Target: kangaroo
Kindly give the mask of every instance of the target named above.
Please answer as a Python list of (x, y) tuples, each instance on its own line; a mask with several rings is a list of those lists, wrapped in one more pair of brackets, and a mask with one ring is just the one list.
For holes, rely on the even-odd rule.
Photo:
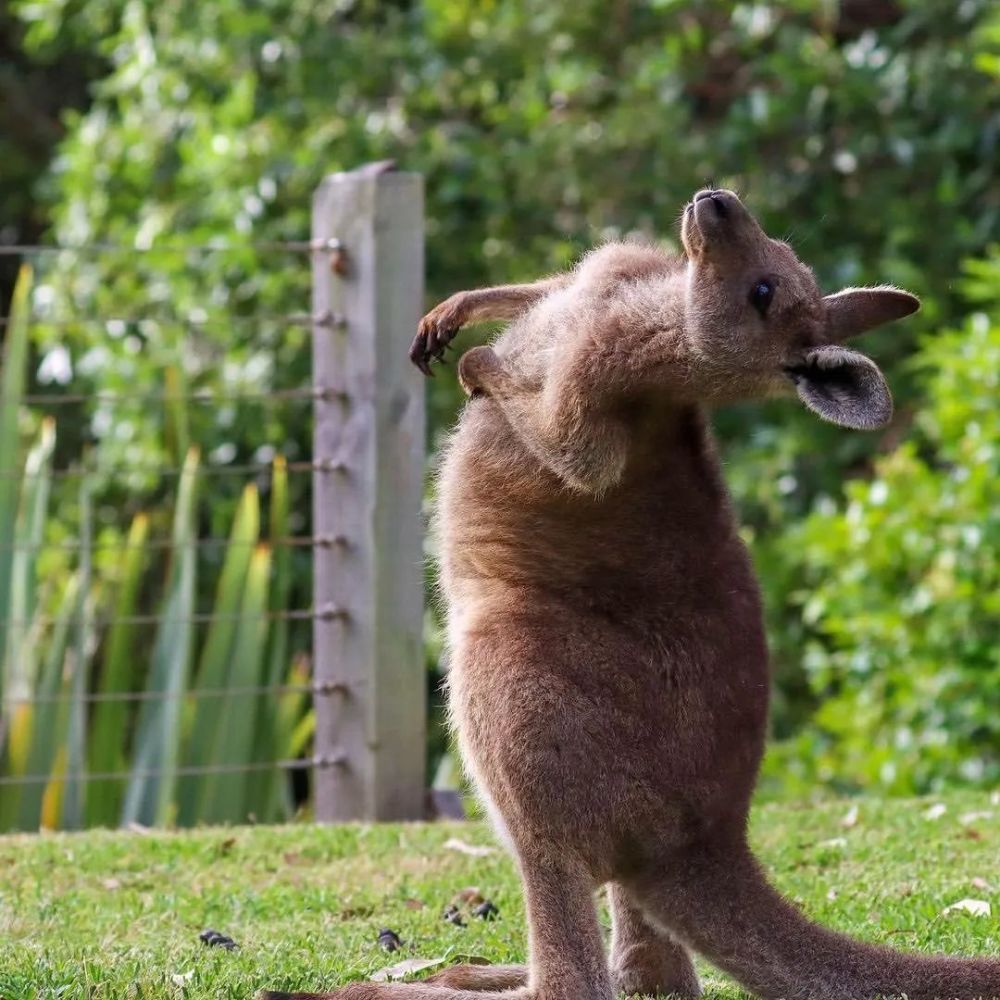
[[(533, 284), (458, 293), (424, 317), (410, 356), (426, 374), (464, 324), (492, 318), (513, 321), (491, 347), (474, 347), (460, 358), (459, 377), (469, 397), (441, 466), (436, 520), (451, 653), (450, 703), (465, 766), (522, 873), (529, 925), (529, 966), (453, 966), (419, 983), (354, 983), (324, 996), (350, 1000), (608, 1000), (616, 993), (695, 997), (701, 992), (691, 955), (696, 952), (763, 998), (999, 998), (1000, 960), (919, 956), (865, 944), (812, 923), (770, 886), (747, 842), (747, 818), (765, 738), (770, 682), (759, 590), (731, 508), (705, 414), (709, 407), (793, 390), (818, 416), (849, 428), (880, 428), (892, 417), (891, 394), (875, 362), (842, 344), (859, 333), (916, 311), (918, 299), (892, 287), (848, 289), (826, 297), (787, 244), (769, 238), (732, 191), (702, 190), (684, 208), (681, 256), (649, 246), (614, 242), (592, 252), (570, 273)], [(604, 953), (592, 892), (608, 885), (613, 928), (608, 959)]]

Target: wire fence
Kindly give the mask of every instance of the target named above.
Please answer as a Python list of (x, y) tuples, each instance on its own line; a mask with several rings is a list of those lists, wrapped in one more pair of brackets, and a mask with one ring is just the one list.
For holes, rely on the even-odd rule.
[[(145, 385), (91, 367), (84, 379), (72, 355), (58, 377), (29, 372), (16, 393), (5, 371), (0, 411), (0, 830), (53, 826), (181, 823), (281, 819), (314, 802), (317, 819), (419, 818), (424, 810), (424, 681), (420, 640), (422, 574), (419, 548), (423, 417), (422, 385), (405, 364), (405, 348), (422, 306), (422, 197), (419, 177), (362, 171), (328, 178), (315, 197), (331, 194), (308, 239), (0, 245), (0, 257), (30, 258), (52, 288), (75, 259), (124, 270), (151, 259), (159, 280), (186, 275), (194, 260), (230, 255), (236, 268), (308, 268), (287, 288), (311, 287), (311, 301), (254, 312), (242, 306), (131, 309), (120, 305), (75, 316), (71, 295), (45, 294), (28, 321), (46, 347), (131, 341), (134, 352), (166, 330), (178, 362)], [(190, 421), (185, 447), (161, 441), (156, 456), (127, 462), (113, 445), (114, 418), (153, 409)], [(259, 351), (306, 347), (311, 375), (295, 384), (281, 384), (279, 363), (242, 376), (236, 358), (224, 376), (205, 362), (226, 363), (230, 339)], [(198, 415), (237, 408), (240, 415), (271, 414), (222, 462), (216, 456), (218, 428)], [(13, 314), (0, 317), (7, 366), (24, 324)], [(35, 442), (21, 440), (15, 417), (29, 414)], [(201, 445), (209, 459), (192, 458), (191, 444)]]
[[(344, 695), (345, 685), (272, 673), (249, 684), (234, 661), (237, 645), (214, 663), (215, 686), (198, 672), (209, 673), (209, 638), (187, 656), (185, 684), (172, 687), (156, 683), (155, 670), (138, 631), (193, 625), (217, 630), (266, 629), (272, 641), (274, 626), (346, 620), (346, 609), (258, 605), (228, 610), (213, 604), (210, 587), (194, 598), (187, 613), (178, 613), (154, 577), (147, 581), (146, 607), (116, 614), (96, 596), (97, 607), (80, 604), (65, 614), (46, 590), (65, 581), (35, 580), (35, 592), (14, 593), (0, 609), (0, 693), (0, 788), (7, 788), (7, 802), (17, 789), (46, 788), (57, 791), (68, 783), (112, 782), (124, 786), (144, 781), (293, 772), (305, 775), (341, 759), (303, 744), (295, 757), (282, 757), (273, 726), (267, 734), (274, 760), (229, 759), (207, 747), (204, 762), (176, 762), (170, 767), (149, 767), (127, 757), (131, 734), (98, 732), (100, 709), (116, 706), (131, 727), (140, 725), (139, 711), (175, 703), (189, 713), (204, 705), (251, 705), (295, 697), (299, 726), (313, 699)], [(205, 406), (349, 403), (349, 394), (343, 387), (318, 384), (283, 386), (140, 387), (119, 391), (76, 387), (69, 381), (49, 386), (30, 385), (29, 389), (1, 402), (38, 415), (73, 420), (99, 406)], [(29, 325), (68, 336), (79, 330), (117, 340), (128, 330), (173, 327), (190, 337), (227, 332), (244, 337), (260, 328), (289, 327), (323, 331), (346, 331), (346, 318), (329, 311), (317, 314), (302, 309), (279, 313), (223, 316), (195, 313), (184, 316), (158, 314), (50, 316), (40, 311), (29, 317)], [(252, 251), (257, 254), (328, 254), (342, 251), (339, 239), (133, 246), (99, 242), (72, 246), (0, 245), (0, 255), (36, 258), (50, 275), (69, 254), (95, 259), (109, 255), (203, 255)], [(53, 491), (68, 479), (119, 487), (125, 476), (177, 480), (187, 471), (182, 461), (103, 466), (82, 455), (68, 467), (45, 466), (33, 474), (25, 469), (24, 456), (4, 449), (0, 477), (25, 499), (34, 480)], [(344, 548), (350, 543), (344, 534), (283, 533), (239, 538), (234, 535), (198, 533), (184, 540), (168, 535), (141, 539), (142, 554), (164, 553), (176, 559), (182, 547), (200, 553), (211, 549), (229, 558), (267, 546), (270, 553)], [(123, 523), (112, 523), (113, 539), (92, 539), (92, 529), (73, 537), (47, 538), (44, 523), (37, 537), (22, 537), (16, 529), (0, 539), (0, 570), (5, 557), (9, 575), (14, 560), (36, 560), (55, 550), (73, 559), (91, 587), (102, 585), (91, 565), (94, 554), (128, 552)], [(276, 451), (271, 461), (200, 465), (196, 478), (256, 481), (277, 476), (315, 476), (346, 469), (345, 463), (329, 459), (292, 460)], [(111, 629), (135, 631), (130, 651), (135, 663), (121, 689), (102, 690), (99, 686)], [(118, 768), (101, 768), (91, 746), (111, 736), (120, 751)], [(60, 654), (59, 684), (46, 687), (37, 661)], [(200, 749), (188, 745), (181, 725), (165, 740), (189, 758)], [(23, 810), (5, 811), (0, 798), (0, 828), (25, 826)], [(60, 750), (75, 749), (89, 751), (70, 767), (59, 768)], [(59, 647), (58, 632), (88, 634), (85, 650), (71, 642)], [(16, 316), (0, 316), (0, 338), (14, 334)], [(294, 417), (296, 436), (307, 436), (308, 409)], [(285, 634), (286, 658), (304, 649)], [(84, 734), (74, 734), (68, 711), (76, 710)], [(86, 810), (61, 820), (72, 826), (87, 820)], [(309, 499), (308, 482), (292, 494)], [(230, 725), (248, 725), (246, 718), (217, 721)]]

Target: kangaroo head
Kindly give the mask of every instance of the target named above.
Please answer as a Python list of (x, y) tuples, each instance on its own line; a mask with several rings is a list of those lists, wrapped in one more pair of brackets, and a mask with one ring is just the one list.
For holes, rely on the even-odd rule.
[(700, 190), (683, 211), (682, 238), (688, 261), (683, 321), (693, 385), (706, 402), (772, 395), (791, 380), (803, 402), (823, 418), (850, 428), (867, 429), (883, 426), (892, 416), (892, 399), (882, 373), (870, 359), (841, 345), (843, 341), (879, 325), (908, 315), (919, 308), (919, 301), (908, 293), (889, 287), (849, 289), (823, 297), (810, 269), (801, 262), (786, 243), (769, 238), (737, 196), (729, 190)]
[(476, 347), (462, 355), (458, 377), (469, 394), (493, 397), (526, 445), (571, 488), (599, 494), (620, 480), (638, 421), (657, 429), (662, 405), (710, 405), (769, 396), (794, 387), (804, 404), (825, 419), (850, 428), (873, 429), (889, 422), (893, 404), (886, 381), (874, 362), (842, 342), (880, 324), (906, 316), (920, 307), (914, 295), (889, 287), (849, 289), (824, 297), (812, 273), (785, 243), (769, 238), (734, 193), (722, 190), (699, 191), (685, 209), (682, 228), (685, 257), (672, 259), (653, 247), (611, 243), (589, 254), (550, 298), (544, 298), (491, 347)]

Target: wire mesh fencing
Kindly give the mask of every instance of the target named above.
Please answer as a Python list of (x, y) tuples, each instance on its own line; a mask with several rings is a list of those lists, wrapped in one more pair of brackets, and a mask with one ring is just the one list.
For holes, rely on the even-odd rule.
[[(187, 360), (203, 349), (202, 337), (227, 335), (225, 317), (167, 319), (143, 312), (53, 317), (38, 309), (29, 273), (23, 270), (10, 315), (0, 318), (5, 363), (0, 380), (0, 830), (96, 825), (276, 821), (313, 810), (322, 819), (376, 818), (423, 813), (423, 742), (422, 572), (411, 544), (421, 530), (419, 480), (423, 441), (422, 386), (396, 363), (373, 365), (385, 339), (398, 339), (401, 357), (422, 303), (419, 276), (399, 300), (400, 269), (422, 273), (419, 178), (397, 174), (387, 188), (405, 191), (410, 259), (381, 245), (384, 179), (365, 171), (334, 177), (346, 240), (326, 231), (301, 241), (176, 243), (139, 247), (112, 244), (0, 247), (0, 253), (38, 259), (43, 277), (69, 267), (74, 256), (130, 262), (159, 255), (193, 258), (241, 252), (285, 256), (287, 267), (310, 268), (313, 308), (232, 317), (233, 342), (246, 346), (258, 325), (306, 331), (298, 381), (283, 385), (280, 363), (251, 380), (219, 378), (201, 368), (201, 385), (191, 386)], [(101, 370), (43, 383), (31, 343), (68, 352), (74, 332), (89, 326), (88, 349), (148, 326), (171, 327), (175, 360), (152, 380), (105, 377)], [(150, 449), (124, 449), (114, 442), (130, 419), (160, 430)], [(400, 392), (405, 395), (407, 454), (398, 451)], [(400, 458), (407, 459), (410, 490), (399, 491)], [(357, 199), (359, 185), (375, 188), (367, 204)], [(386, 767), (387, 754), (407, 759), (403, 768)], [(411, 545), (400, 548), (400, 523)], [(394, 453), (391, 478), (383, 456)], [(386, 718), (380, 707), (399, 698)]]

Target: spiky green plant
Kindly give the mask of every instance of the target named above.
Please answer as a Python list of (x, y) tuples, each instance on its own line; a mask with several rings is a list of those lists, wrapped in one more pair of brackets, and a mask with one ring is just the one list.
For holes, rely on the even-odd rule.
[[(268, 528), (271, 544), (262, 541), (260, 501), (255, 485), (247, 486), (236, 510), (204, 638), (198, 648), (196, 621), (198, 451), (188, 447), (174, 500), (169, 573), (162, 585), (148, 578), (149, 516), (136, 514), (116, 561), (95, 568), (91, 561), (91, 497), (88, 476), (82, 475), (75, 532), (78, 563), (47, 578), (38, 568), (45, 542), (57, 425), (45, 417), (22, 460), (21, 439), (29, 339), (30, 269), (24, 268), (15, 291), (0, 377), (0, 750), (0, 830), (113, 825), (218, 822), (285, 818), (292, 808), (286, 777), (267, 764), (302, 752), (313, 728), (303, 692), (270, 693), (260, 688), (305, 684), (309, 673), (300, 659), (290, 662), (288, 624), (281, 616), (291, 596), (291, 555), (282, 542), (289, 534), (287, 468), (280, 457), (274, 463)], [(182, 403), (183, 372), (167, 372), (172, 448), (185, 447), (190, 432)], [(149, 606), (160, 614), (149, 655), (141, 647), (142, 625), (135, 617)], [(222, 768), (223, 772), (183, 776), (184, 769)], [(104, 632), (99, 620), (111, 619)]]
[[(112, 623), (109, 628), (96, 691), (104, 699), (96, 703), (90, 725), (88, 762), (90, 773), (104, 774), (127, 771), (126, 749), (129, 717), (129, 704), (122, 696), (137, 689), (134, 664), (139, 653), (137, 646), (139, 628), (132, 619), (136, 612), (147, 553), (149, 517), (139, 513), (133, 520), (119, 559), (121, 575), (117, 585), (111, 613)], [(92, 781), (87, 795), (87, 825), (117, 825), (121, 815), (124, 789), (121, 781), (114, 779)]]
[(138, 717), (131, 775), (125, 797), (123, 821), (150, 825), (170, 823), (175, 817), (175, 796), (181, 744), (181, 697), (188, 684), (193, 643), (196, 582), (196, 532), (195, 503), (199, 456), (197, 449), (190, 449), (185, 460), (179, 484), (172, 536), (172, 563), (150, 665), (147, 692), (152, 697), (142, 702)]

